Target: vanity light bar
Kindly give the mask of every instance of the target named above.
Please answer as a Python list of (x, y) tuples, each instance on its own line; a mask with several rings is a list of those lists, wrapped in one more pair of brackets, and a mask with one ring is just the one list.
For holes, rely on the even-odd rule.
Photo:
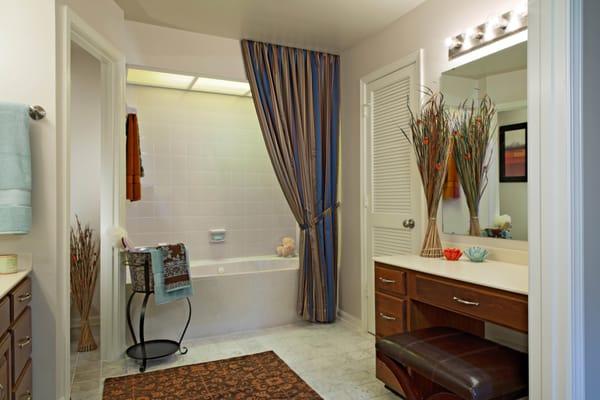
[(526, 5), (517, 9), (505, 13), (500, 16), (492, 18), (486, 22), (455, 36), (446, 39), (446, 45), (448, 49), (448, 56), (450, 60), (493, 42), (527, 29), (528, 17)]

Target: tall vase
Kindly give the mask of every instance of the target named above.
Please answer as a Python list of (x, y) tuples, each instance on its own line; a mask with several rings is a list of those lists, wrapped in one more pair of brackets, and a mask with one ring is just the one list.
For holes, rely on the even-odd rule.
[(469, 235), (472, 236), (481, 236), (481, 231), (479, 219), (477, 215), (471, 215), (470, 218), (470, 222)]
[(92, 351), (97, 349), (98, 347), (95, 341), (91, 328), (89, 320), (89, 315), (84, 318), (82, 317), (81, 321), (80, 336), (78, 346), (78, 352), (87, 352)]
[(437, 224), (437, 221), (435, 217), (430, 217), (428, 221), (426, 230), (420, 254), (423, 257), (434, 258), (438, 258), (443, 256), (443, 252)]

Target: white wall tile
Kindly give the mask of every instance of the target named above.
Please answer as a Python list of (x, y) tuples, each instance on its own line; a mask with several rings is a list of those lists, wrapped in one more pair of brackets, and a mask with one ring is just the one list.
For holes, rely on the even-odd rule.
[[(142, 201), (127, 204), (127, 227), (131, 239), (135, 245), (151, 245), (161, 242), (185, 242), (193, 259), (255, 256), (272, 254), (283, 236), (295, 236), (295, 223), (279, 187), (267, 153), (251, 99), (200, 93), (186, 93), (164, 89), (128, 86), (129, 103), (137, 108), (145, 176), (142, 180)], [(227, 228), (226, 243), (210, 244), (209, 229)]]

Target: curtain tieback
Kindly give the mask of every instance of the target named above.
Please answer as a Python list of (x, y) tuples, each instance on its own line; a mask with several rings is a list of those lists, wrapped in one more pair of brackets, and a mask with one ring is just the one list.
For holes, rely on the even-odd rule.
[(340, 202), (336, 202), (335, 204), (330, 207), (326, 209), (320, 214), (311, 219), (307, 218), (305, 218), (310, 220), (311, 221), (307, 224), (301, 224), (300, 227), (303, 230), (316, 226), (321, 220), (327, 216), (329, 216), (336, 209), (340, 206)]

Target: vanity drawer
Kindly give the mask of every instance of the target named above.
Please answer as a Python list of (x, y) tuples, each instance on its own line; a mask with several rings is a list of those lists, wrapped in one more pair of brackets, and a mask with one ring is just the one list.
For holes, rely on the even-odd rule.
[(403, 333), (406, 329), (406, 320), (405, 316), (406, 312), (406, 300), (401, 299), (380, 293), (376, 293), (375, 300), (376, 335), (382, 337), (398, 333)]
[(0, 302), (0, 337), (10, 328), (11, 318), (11, 307), (10, 300), (9, 296), (5, 296)]
[(471, 286), (467, 287), (459, 283), (424, 275), (414, 274), (414, 297), (418, 300), (435, 306), (444, 308), (521, 331), (526, 332), (528, 327), (528, 320), (527, 316), (528, 310), (527, 297), (502, 291)]
[(406, 287), (406, 272), (401, 270), (384, 266), (381, 264), (375, 264), (375, 291), (385, 292), (394, 295), (405, 296), (407, 292)]
[(31, 301), (32, 295), (32, 290), (31, 281), (29, 278), (25, 278), (16, 288), (14, 288), (10, 295), (12, 300), (12, 321), (16, 320), (24, 309), (28, 306)]
[(28, 306), (19, 317), (13, 326), (13, 372), (14, 370), (13, 379), (13, 383), (15, 383), (21, 374), (31, 355), (32, 343), (31, 309)]
[(11, 346), (10, 333), (4, 336), (0, 344), (0, 400), (10, 400), (11, 396)]
[(14, 393), (13, 400), (32, 400), (32, 364), (31, 359), (28, 361), (20, 378), (16, 384), (13, 393)]

